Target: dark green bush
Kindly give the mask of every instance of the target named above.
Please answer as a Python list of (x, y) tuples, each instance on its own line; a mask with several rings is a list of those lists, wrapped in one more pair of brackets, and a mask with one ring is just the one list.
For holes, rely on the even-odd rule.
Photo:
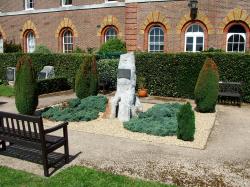
[(200, 72), (196, 85), (194, 93), (195, 97), (196, 109), (200, 112), (205, 112), (203, 113), (210, 112), (214, 112), (217, 101), (219, 89), (219, 77), (218, 70), (216, 65), (212, 59), (208, 58), (205, 62)]
[(50, 50), (47, 46), (41, 45), (37, 45), (39, 46), (36, 46), (34, 53), (48, 54), (52, 53), (51, 52)]
[(15, 42), (11, 41), (4, 41), (4, 53), (17, 53), (17, 52), (21, 53), (22, 51), (22, 49), (21, 44), (15, 44)]
[(38, 104), (38, 101), (37, 86), (35, 74), (32, 64), (31, 58), (25, 55), (20, 58), (16, 67), (16, 71), (15, 92), (15, 101), (17, 110), (22, 114), (31, 115), (34, 113)]
[(180, 110), (177, 114), (178, 127), (177, 128), (177, 138), (186, 141), (192, 141), (194, 140), (195, 126), (195, 116), (191, 106), (190, 103), (186, 103), (188, 104), (183, 105)]
[(42, 114), (43, 117), (57, 121), (90, 121), (98, 118), (100, 112), (104, 112), (106, 108), (106, 105), (108, 101), (106, 97), (104, 96), (91, 96), (81, 100), (77, 98), (78, 99), (72, 99), (68, 101), (68, 107), (59, 106), (57, 107), (53, 107), (45, 110)]
[(76, 74), (75, 83), (75, 91), (78, 98), (82, 99), (87, 97), (91, 95), (97, 95), (98, 79), (96, 63), (95, 56), (89, 55), (88, 55), (84, 57), (84, 61), (81, 65)]
[(153, 107), (146, 112), (142, 113), (140, 113), (138, 117), (132, 118), (129, 122), (125, 122), (124, 124), (124, 128), (134, 132), (138, 132), (150, 134), (158, 136), (171, 136), (176, 134), (177, 128), (177, 119), (176, 115), (179, 110), (180, 110), (181, 106), (181, 105), (176, 103), (174, 104), (158, 104)]
[(121, 52), (125, 53), (127, 50), (126, 51), (126, 46), (124, 42), (121, 40), (117, 38), (112, 38), (114, 39), (110, 39), (101, 46), (99, 52), (100, 54), (107, 53)]
[(58, 77), (54, 78), (41, 80), (38, 81), (38, 93), (39, 95), (44, 94), (51, 93), (55, 92), (68, 90), (72, 88), (71, 87), (67, 79), (68, 78), (62, 77)]

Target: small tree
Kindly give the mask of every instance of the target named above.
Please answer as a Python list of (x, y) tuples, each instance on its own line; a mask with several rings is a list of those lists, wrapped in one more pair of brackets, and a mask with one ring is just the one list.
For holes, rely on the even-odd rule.
[(127, 51), (126, 48), (126, 46), (124, 42), (119, 39), (115, 38), (111, 39), (110, 39), (106, 42), (100, 47), (99, 53), (103, 54), (108, 53), (123, 53)]
[(186, 103), (188, 104), (183, 105), (180, 110), (177, 114), (178, 127), (177, 128), (177, 138), (186, 141), (192, 141), (194, 140), (195, 126), (195, 116), (191, 106), (190, 103)]
[(33, 67), (32, 64), (31, 58), (29, 56), (23, 55), (25, 56), (20, 57), (17, 64), (16, 68), (16, 72), (15, 93), (15, 101), (17, 110), (22, 114), (31, 115), (34, 113), (38, 104), (38, 100), (37, 87), (35, 72)]
[(211, 58), (207, 58), (199, 74), (194, 93), (195, 97), (195, 102), (197, 106), (197, 108), (196, 106), (197, 111), (206, 113), (209, 112), (214, 112), (218, 96), (219, 86), (218, 81), (219, 83), (219, 76), (217, 66)]
[(80, 66), (76, 74), (75, 83), (75, 91), (78, 98), (82, 99), (87, 97), (91, 95), (97, 95), (98, 89), (98, 76), (96, 67), (96, 63), (95, 56), (90, 55), (86, 55), (84, 58), (84, 61)]

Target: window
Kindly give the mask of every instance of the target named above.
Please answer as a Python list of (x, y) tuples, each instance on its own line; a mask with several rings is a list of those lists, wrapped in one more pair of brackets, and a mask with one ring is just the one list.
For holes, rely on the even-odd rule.
[(185, 34), (185, 51), (188, 52), (194, 52), (203, 51), (204, 49), (204, 32), (201, 26), (197, 24), (192, 24), (194, 25), (189, 26)]
[(105, 0), (106, 3), (111, 2), (117, 2), (117, 0)]
[(3, 53), (4, 52), (3, 47), (3, 38), (1, 34), (0, 35), (0, 53)]
[(163, 52), (164, 50), (164, 33), (163, 29), (159, 26), (154, 26), (149, 30), (148, 39), (148, 51), (151, 52)]
[(73, 52), (73, 35), (71, 31), (72, 30), (66, 29), (63, 33), (63, 53), (69, 53)]
[(31, 31), (30, 30), (27, 34), (26, 40), (27, 44), (26, 42), (27, 50), (28, 53), (33, 53), (35, 50), (35, 44), (36, 46), (35, 41), (35, 37), (33, 32)]
[(25, 9), (27, 10), (35, 8), (34, 7), (34, 0), (25, 0)]
[(228, 30), (227, 39), (227, 52), (245, 52), (246, 44), (246, 32), (244, 28), (240, 25), (234, 25)]
[(105, 35), (105, 42), (109, 40), (110, 39), (118, 37), (117, 36), (117, 31), (114, 27), (110, 27), (106, 30)]
[(62, 6), (71, 6), (72, 4), (72, 0), (62, 0)]

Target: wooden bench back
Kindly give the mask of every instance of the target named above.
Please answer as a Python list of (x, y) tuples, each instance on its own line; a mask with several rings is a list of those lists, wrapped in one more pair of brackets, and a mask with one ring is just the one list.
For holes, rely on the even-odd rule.
[(41, 137), (44, 136), (44, 130), (42, 122), (42, 118), (37, 116), (29, 116), (4, 112), (0, 112), (0, 136), (7, 136), (9, 137), (21, 139), (25, 141), (26, 140), (34, 142), (41, 142)]
[(222, 92), (237, 93), (241, 93), (241, 83), (239, 82), (226, 82), (220, 81), (219, 84), (219, 91)]

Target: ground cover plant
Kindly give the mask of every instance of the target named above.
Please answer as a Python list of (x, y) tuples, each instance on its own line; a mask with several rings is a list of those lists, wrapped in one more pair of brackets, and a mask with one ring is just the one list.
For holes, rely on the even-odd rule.
[(15, 95), (15, 92), (13, 87), (6, 85), (2, 84), (4, 85), (0, 85), (0, 96), (3, 96), (10, 97)]
[(171, 104), (166, 103), (168, 104), (157, 104), (147, 111), (139, 114), (139, 116), (131, 119), (129, 122), (125, 122), (123, 127), (133, 132), (138, 132), (150, 134), (158, 136), (169, 136), (176, 135), (177, 129), (177, 119), (176, 115), (177, 113), (180, 109), (182, 105), (177, 103)]
[(24, 172), (0, 166), (0, 174), (1, 178), (0, 182), (0, 186), (31, 187), (35, 187), (39, 186), (44, 187), (58, 187), (67, 186), (76, 187), (85, 186), (102, 187), (106, 186), (113, 187), (170, 187), (170, 185), (162, 184), (157, 182), (145, 181), (141, 180), (113, 174), (105, 172), (98, 171), (93, 169), (89, 169), (85, 167), (76, 166), (68, 168), (64, 170), (56, 175), (49, 178), (43, 178), (36, 175), (31, 174)]
[(104, 112), (107, 104), (108, 100), (105, 96), (89, 96), (89, 97), (82, 99), (73, 99), (69, 100), (66, 106), (57, 106), (46, 109), (45, 110), (42, 114), (43, 117), (46, 118), (57, 121), (72, 121), (70, 122), (77, 121), (75, 122), (82, 121), (90, 121), (98, 118), (100, 112)]

